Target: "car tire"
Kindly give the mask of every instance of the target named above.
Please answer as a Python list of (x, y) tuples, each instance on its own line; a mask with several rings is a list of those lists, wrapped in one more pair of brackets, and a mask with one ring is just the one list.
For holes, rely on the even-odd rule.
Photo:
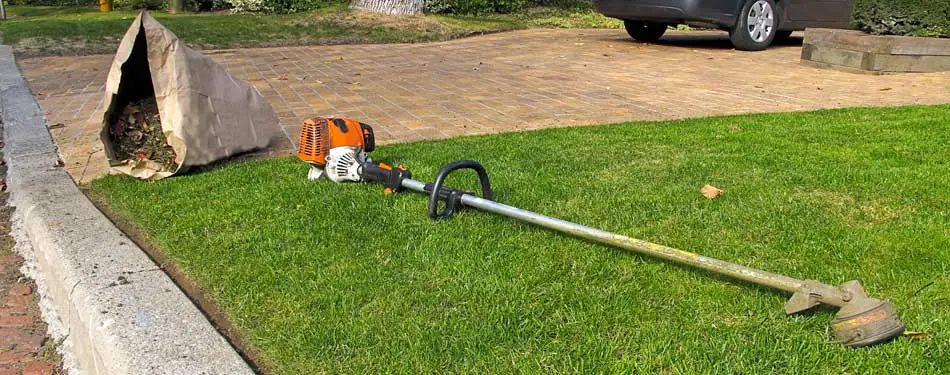
[(774, 40), (779, 31), (778, 28), (778, 14), (776, 6), (773, 0), (750, 0), (745, 3), (740, 12), (735, 26), (730, 31), (730, 38), (735, 48), (739, 50), (754, 51), (758, 51), (766, 49)]
[(652, 42), (660, 39), (667, 29), (669, 25), (662, 23), (625, 20), (624, 25), (627, 32), (630, 36), (636, 40), (644, 42)]

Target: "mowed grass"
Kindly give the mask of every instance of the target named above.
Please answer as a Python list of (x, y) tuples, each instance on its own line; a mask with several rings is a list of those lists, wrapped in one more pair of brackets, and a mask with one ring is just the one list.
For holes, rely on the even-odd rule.
[[(837, 284), (860, 278), (871, 295), (894, 301), (909, 330), (927, 333), (919, 340), (903, 337), (887, 345), (852, 350), (830, 342), (827, 328), (835, 311), (827, 308), (787, 318), (781, 309), (788, 295), (565, 236), (482, 212), (468, 211), (444, 221), (430, 221), (425, 214), (426, 198), (413, 192), (386, 196), (377, 185), (306, 181), (306, 165), (293, 158), (237, 162), (205, 172), (148, 183), (117, 175), (92, 182), (91, 193), (137, 227), (211, 294), (262, 356), (265, 367), (276, 374), (331, 373), (700, 373), (933, 374), (950, 372), (950, 105), (755, 115), (558, 129), (383, 146), (372, 154), (378, 160), (405, 164), (419, 180), (430, 181), (443, 164), (458, 159), (477, 159), (487, 167), (500, 202), (588, 225), (775, 272)], [(699, 193), (705, 183), (725, 189), (723, 196), (709, 201)], [(458, 176), (452, 184), (474, 190), (474, 178)]]
[[(316, 11), (285, 15), (230, 14), (226, 12), (169, 14), (163, 11), (150, 11), (151, 15), (191, 46), (203, 49), (325, 44), (422, 42), (446, 40), (471, 35), (535, 27), (580, 28), (621, 28), (620, 21), (607, 18), (590, 10), (561, 10), (550, 8), (538, 8), (510, 15), (467, 16), (431, 15), (412, 17), (401, 17), (371, 14), (351, 11), (340, 4)], [(19, 54), (26, 56), (114, 53), (120, 40), (139, 11), (119, 10), (103, 14), (93, 7), (64, 7), (10, 6), (10, 19), (0, 22), (4, 43), (13, 45)]]

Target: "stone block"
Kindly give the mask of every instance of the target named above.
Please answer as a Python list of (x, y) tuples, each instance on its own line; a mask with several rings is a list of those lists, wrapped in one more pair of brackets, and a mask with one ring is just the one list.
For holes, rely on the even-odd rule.
[(909, 72), (931, 72), (950, 71), (950, 39), (920, 37), (886, 36), (871, 35), (859, 31), (815, 28), (806, 30), (803, 45), (801, 58), (803, 63), (815, 66), (835, 68), (842, 70), (878, 74)]

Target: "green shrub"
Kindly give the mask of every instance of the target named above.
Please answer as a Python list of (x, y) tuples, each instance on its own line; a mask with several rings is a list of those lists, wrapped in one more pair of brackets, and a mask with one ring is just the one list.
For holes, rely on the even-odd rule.
[(470, 14), (509, 13), (521, 10), (528, 4), (529, 0), (425, 0), (426, 13)]
[(855, 0), (853, 15), (853, 23), (856, 28), (869, 33), (883, 35), (929, 36), (950, 37), (950, 0)]
[(14, 5), (48, 6), (93, 6), (98, 4), (98, 0), (13, 0), (8, 2), (9, 4)]
[(542, 6), (559, 8), (564, 9), (593, 9), (593, 0), (425, 0), (425, 9), (426, 13), (437, 13), (456, 14), (473, 15), (497, 13), (511, 13), (520, 11), (530, 6)]
[(563, 9), (594, 9), (594, 0), (530, 0), (531, 5), (553, 7)]
[(343, 2), (343, 0), (223, 0), (230, 4), (231, 10), (241, 13), (257, 13), (280, 14), (309, 11), (318, 9)]
[(166, 0), (113, 0), (113, 6), (117, 9), (143, 9), (152, 10), (167, 9), (167, 4), (168, 4)]
[[(185, 0), (184, 7), (185, 11), (198, 12), (204, 12), (223, 9), (228, 9), (229, 7), (223, 4), (219, 1), (209, 0)], [(225, 7), (216, 7), (216, 5), (221, 6)]]
[[(11, 0), (9, 4), (16, 5), (47, 6), (77, 7), (96, 6), (99, 0)], [(113, 6), (117, 9), (145, 9), (152, 10), (167, 9), (170, 0), (113, 0)], [(185, 0), (184, 10), (194, 12), (202, 12), (225, 9), (229, 9), (230, 5), (227, 0)]]

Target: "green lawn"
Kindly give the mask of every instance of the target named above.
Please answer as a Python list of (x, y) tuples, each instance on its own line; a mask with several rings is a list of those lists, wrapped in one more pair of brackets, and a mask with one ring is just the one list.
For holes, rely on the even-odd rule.
[[(210, 293), (263, 358), (265, 366), (278, 374), (342, 373), (700, 373), (933, 374), (950, 372), (950, 105), (754, 115), (557, 129), (385, 146), (373, 153), (377, 160), (405, 163), (421, 181), (430, 181), (440, 166), (455, 159), (476, 158), (489, 169), (499, 202), (763, 269), (835, 284), (859, 278), (873, 296), (893, 300), (909, 330), (929, 333), (923, 340), (902, 339), (874, 348), (850, 349), (831, 343), (826, 329), (834, 313), (830, 308), (787, 318), (781, 309), (788, 295), (582, 241), (472, 210), (445, 221), (427, 220), (424, 197), (411, 193), (383, 196), (380, 186), (306, 181), (307, 166), (293, 158), (236, 162), (206, 172), (149, 183), (115, 175), (92, 182), (91, 193), (133, 224)], [(705, 183), (725, 189), (724, 196), (709, 201), (699, 193)], [(452, 185), (474, 188), (464, 177)]]
[[(189, 44), (204, 49), (243, 47), (321, 44), (417, 42), (445, 40), (469, 35), (534, 27), (621, 27), (620, 22), (589, 11), (571, 11), (540, 8), (513, 15), (499, 15), (476, 17), (439, 15), (414, 17), (398, 17), (362, 14), (350, 11), (340, 5), (313, 12), (287, 15), (236, 15), (225, 12), (194, 14), (172, 14), (156, 11), (150, 13)], [(11, 19), (0, 22), (0, 30), (4, 35), (4, 43), (14, 45), (18, 53), (29, 56), (62, 54), (67, 55), (114, 53), (119, 41), (138, 11), (117, 11), (101, 14), (96, 8), (15, 6), (9, 9)]]

